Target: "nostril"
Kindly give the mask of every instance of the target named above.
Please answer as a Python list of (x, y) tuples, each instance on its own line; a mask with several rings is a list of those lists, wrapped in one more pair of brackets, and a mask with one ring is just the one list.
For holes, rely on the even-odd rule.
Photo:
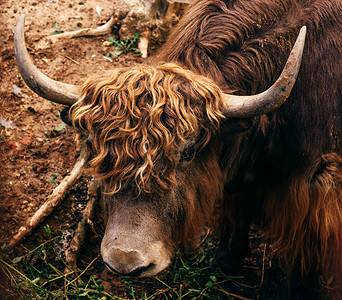
[(132, 271), (128, 274), (126, 275), (134, 276), (138, 277), (145, 274), (156, 265), (152, 263), (147, 266), (139, 267)]
[(145, 274), (145, 273), (151, 269), (156, 265), (152, 263), (150, 265), (146, 266), (138, 267), (126, 273), (122, 272), (121, 272), (117, 270), (109, 264), (105, 262), (105, 265), (112, 271), (118, 274), (125, 275), (133, 276), (138, 277)]

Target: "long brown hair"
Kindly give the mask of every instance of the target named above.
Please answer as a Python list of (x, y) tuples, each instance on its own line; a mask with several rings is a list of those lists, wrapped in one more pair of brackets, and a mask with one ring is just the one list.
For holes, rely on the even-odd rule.
[(207, 78), (193, 73), (174, 64), (164, 64), (156, 67), (149, 65), (139, 65), (132, 68), (123, 68), (114, 70), (110, 76), (89, 78), (83, 85), (80, 99), (74, 106), (72, 110), (72, 118), (75, 126), (88, 131), (92, 137), (92, 148), (94, 155), (90, 165), (96, 176), (108, 182), (112, 193), (129, 186), (134, 186), (138, 188), (138, 192), (160, 192), (170, 190), (175, 182), (175, 169), (181, 150), (185, 147), (189, 139), (195, 139), (201, 134), (201, 140), (196, 142), (199, 147), (204, 147), (210, 139), (213, 130), (217, 129), (223, 116), (221, 110), (223, 105), (221, 91), (214, 82)]
[[(245, 206), (249, 207), (260, 203), (259, 217), (275, 243), (279, 256), (284, 259), (290, 269), (298, 267), (305, 273), (317, 266), (319, 272), (323, 272), (328, 283), (332, 278), (341, 285), (339, 290), (342, 295), (342, 167), (341, 163), (342, 147), (342, 115), (341, 111), (342, 45), (341, 35), (342, 29), (342, 1), (276, 0), (272, 1), (194, 0), (190, 8), (159, 53), (159, 59), (183, 64), (189, 69), (213, 79), (223, 91), (228, 93), (232, 90), (242, 95), (260, 92), (269, 87), (281, 72), (300, 27), (306, 25), (308, 32), (301, 68), (296, 84), (289, 98), (281, 108), (275, 112), (253, 120), (252, 129), (235, 155), (234, 168), (228, 168), (230, 173), (247, 170), (254, 176), (254, 182), (246, 185), (241, 177), (242, 189), (251, 189), (251, 198), (246, 200)], [(242, 198), (235, 199), (223, 205), (228, 207), (223, 217), (239, 223), (232, 207)], [(229, 121), (222, 125), (227, 128)]]

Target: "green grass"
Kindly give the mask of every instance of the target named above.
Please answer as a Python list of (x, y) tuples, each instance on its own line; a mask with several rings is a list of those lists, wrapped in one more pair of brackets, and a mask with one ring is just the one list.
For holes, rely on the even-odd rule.
[[(98, 257), (92, 260), (84, 269), (77, 272), (71, 272), (64, 275), (64, 269), (68, 267), (58, 254), (55, 247), (56, 243), (61, 239), (57, 236), (51, 238), (42, 244), (31, 250), (27, 248), (24, 255), (10, 259), (11, 254), (3, 254), (0, 260), (0, 266), (10, 282), (10, 289), (8, 289), (9, 297), (13, 298), (28, 299), (120, 299), (122, 298), (113, 296), (107, 293), (97, 276), (92, 274), (92, 266)], [(50, 230), (50, 228), (45, 227), (45, 230)]]
[(129, 52), (140, 53), (140, 49), (136, 48), (140, 33), (136, 33), (132, 39), (128, 38), (128, 37), (124, 40), (118, 40), (112, 37), (109, 37), (108, 40), (114, 48), (114, 51), (109, 52), (107, 55), (118, 56)]
[(115, 278), (114, 288), (106, 290), (104, 284), (99, 277), (100, 272), (97, 266), (102, 264), (101, 268), (104, 268), (100, 256), (89, 258), (88, 262), (83, 261), (78, 265), (81, 269), (76, 272), (65, 274), (64, 269), (69, 267), (56, 251), (56, 244), (62, 239), (46, 225), (44, 229), (48, 240), (32, 249), (25, 249), (21, 256), (13, 257), (13, 252), (8, 252), (0, 257), (0, 266), (10, 282), (10, 286), (7, 290), (11, 299), (131, 299), (144, 299), (148, 300), (159, 299), (232, 299), (225, 283), (237, 278), (226, 276), (218, 271), (217, 264), (214, 258), (215, 244), (210, 242), (196, 250), (190, 250), (187, 255), (177, 252), (171, 265), (167, 270), (156, 276), (146, 279), (142, 279), (126, 276), (110, 275)]

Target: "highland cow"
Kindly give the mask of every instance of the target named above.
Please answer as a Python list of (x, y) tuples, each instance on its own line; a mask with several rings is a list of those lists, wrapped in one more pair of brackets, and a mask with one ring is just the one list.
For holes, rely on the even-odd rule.
[[(23, 19), (19, 21), (16, 37), (16, 56), (24, 79), (35, 92), (52, 101), (72, 105), (70, 114), (73, 125), (80, 130), (87, 132), (92, 156), (90, 163), (93, 174), (102, 181), (102, 199), (106, 220), (106, 229), (101, 248), (104, 261), (109, 268), (119, 273), (141, 276), (152, 276), (167, 267), (177, 245), (197, 235), (205, 224), (215, 221), (220, 237), (220, 248), (226, 252), (227, 268), (237, 269), (248, 252), (248, 233), (251, 223), (255, 223), (266, 231), (278, 250), (278, 255), (288, 273), (304, 277), (300, 294), (293, 286), (288, 297), (302, 299), (320, 297), (317, 283), (321, 275), (331, 292), (328, 297), (342, 297), (342, 166), (341, 148), (342, 110), (342, 2), (331, 0), (253, 0), (195, 0), (157, 56), (148, 63), (129, 68), (114, 69), (109, 75), (89, 78), (79, 87), (56, 82), (42, 75), (27, 57), (22, 31)], [(302, 62), (300, 58), (304, 43), (305, 29), (306, 25), (307, 35)]]

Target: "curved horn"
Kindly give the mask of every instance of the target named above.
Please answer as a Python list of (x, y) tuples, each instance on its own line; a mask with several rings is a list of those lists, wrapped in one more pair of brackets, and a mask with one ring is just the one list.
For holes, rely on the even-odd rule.
[(224, 94), (225, 106), (224, 113), (226, 117), (240, 118), (251, 117), (261, 115), (278, 109), (285, 101), (288, 97), (296, 80), (299, 71), (305, 40), (306, 30), (306, 26), (303, 26), (300, 31), (295, 44), (292, 50), (284, 68), (280, 76), (274, 84), (268, 89), (260, 94), (249, 96), (241, 96)]
[(75, 85), (66, 84), (51, 79), (42, 73), (36, 68), (31, 59), (26, 48), (24, 33), (24, 27), (25, 15), (21, 15), (17, 24), (14, 36), (15, 57), (22, 77), (28, 86), (36, 93), (42, 97), (57, 103), (71, 105), (75, 103), (78, 98), (79, 88)]

